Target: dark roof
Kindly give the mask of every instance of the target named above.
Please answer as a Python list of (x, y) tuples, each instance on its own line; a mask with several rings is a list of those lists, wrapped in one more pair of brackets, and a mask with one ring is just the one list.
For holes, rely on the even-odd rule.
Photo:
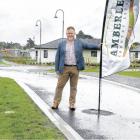
[(140, 52), (140, 45), (139, 45), (135, 47), (130, 49), (130, 52)]
[(98, 47), (100, 45), (101, 41), (101, 39), (98, 39), (95, 38), (91, 39), (79, 39), (82, 40), (84, 42), (97, 45)]
[[(61, 40), (63, 39), (56, 39), (58, 40), (54, 40), (47, 43), (41, 45), (42, 50), (43, 49), (57, 49), (59, 42), (63, 41)], [(38, 45), (34, 47), (37, 49), (40, 48), (40, 46)]]
[[(62, 40), (61, 38), (59, 39), (57, 39), (49, 42), (41, 45), (41, 50), (42, 49), (57, 49), (58, 45)], [(99, 46), (100, 42), (100, 39), (79, 39), (82, 40), (84, 42), (88, 43), (92, 43), (98, 46)], [(35, 49), (39, 49), (40, 47), (38, 44), (36, 47), (35, 45)]]

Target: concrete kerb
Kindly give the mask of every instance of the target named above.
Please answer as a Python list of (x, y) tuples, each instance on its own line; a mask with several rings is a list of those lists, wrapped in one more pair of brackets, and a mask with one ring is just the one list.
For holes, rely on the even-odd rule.
[(21, 81), (15, 79), (15, 80), (23, 89), (28, 95), (36, 104), (44, 113), (52, 122), (53, 123), (54, 123), (57, 128), (65, 135), (68, 140), (84, 140), (73, 128), (69, 125), (54, 111), (41, 99), (38, 95), (25, 84)]

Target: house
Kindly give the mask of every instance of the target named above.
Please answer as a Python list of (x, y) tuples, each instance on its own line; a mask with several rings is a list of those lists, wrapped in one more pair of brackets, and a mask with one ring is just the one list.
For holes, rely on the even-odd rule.
[(100, 61), (100, 45), (99, 47), (100, 43), (100, 39), (81, 39), (82, 41), (90, 44), (94, 44), (98, 46), (98, 49), (93, 49), (95, 50), (91, 49), (93, 50), (88, 49), (84, 49), (83, 53), (84, 59), (86, 64), (93, 64), (101, 62)]
[[(58, 39), (53, 41), (52, 41), (45, 44), (42, 44), (40, 48), (39, 44), (38, 46), (35, 46), (34, 51), (30, 52), (31, 55), (30, 55), (32, 59), (36, 60), (39, 64), (40, 62), (43, 63), (54, 63), (55, 59), (55, 57), (57, 49), (59, 42), (63, 41), (61, 40), (63, 39)], [(83, 55), (86, 63), (99, 63), (100, 59), (100, 53), (99, 49), (101, 49), (99, 48), (95, 50), (92, 50), (86, 49), (83, 51)], [(87, 43), (92, 43), (99, 46), (100, 42), (100, 39), (80, 39), (83, 41)]]
[(31, 55), (31, 58), (35, 60), (39, 63), (54, 63), (55, 59), (55, 55), (57, 50), (58, 45), (61, 40), (62, 39), (59, 39), (52, 41), (45, 44), (42, 44), (40, 48), (39, 44), (37, 47), (36, 45), (33, 52), (32, 50), (30, 57)]
[(140, 61), (140, 45), (139, 45), (135, 47), (130, 49), (130, 56), (131, 62), (136, 61)]
[(25, 57), (29, 57), (30, 55), (29, 50), (15, 49), (4, 49), (2, 52), (6, 55), (14, 57), (22, 57), (20, 56)]

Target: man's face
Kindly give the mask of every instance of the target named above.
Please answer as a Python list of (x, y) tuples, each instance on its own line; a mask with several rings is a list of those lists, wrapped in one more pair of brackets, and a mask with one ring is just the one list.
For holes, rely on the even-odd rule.
[(67, 39), (69, 41), (73, 41), (75, 36), (75, 31), (72, 29), (70, 29), (66, 31)]

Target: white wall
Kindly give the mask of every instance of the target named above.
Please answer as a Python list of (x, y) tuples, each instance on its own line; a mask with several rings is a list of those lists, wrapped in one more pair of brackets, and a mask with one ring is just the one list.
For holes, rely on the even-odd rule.
[[(86, 63), (99, 63), (100, 61), (100, 52), (101, 51), (97, 50), (97, 58), (95, 57), (91, 57), (91, 50), (84, 50), (83, 53), (84, 58)], [(51, 63), (55, 61), (56, 49), (45, 49), (48, 50), (48, 58), (44, 58), (44, 49), (42, 49), (41, 52), (41, 63)], [(37, 60), (38, 64), (40, 61), (40, 50), (36, 49), (38, 50), (35, 50), (31, 52), (30, 53), (31, 58), (35, 60), (36, 58), (36, 51), (38, 51), (38, 55)]]
[(36, 60), (36, 50), (33, 50), (29, 52), (30, 54), (30, 56), (32, 60)]
[(97, 50), (97, 57), (91, 57), (91, 50), (84, 50), (83, 53), (84, 59), (86, 63), (94, 63), (92, 64), (97, 63), (101, 62), (100, 61), (100, 52), (101, 51)]
[[(41, 49), (41, 63), (51, 63), (55, 61), (55, 57), (56, 51), (55, 49)], [(38, 64), (40, 61), (40, 50), (35, 50), (38, 51), (38, 55), (37, 60)], [(48, 50), (48, 57), (46, 58), (44, 58), (44, 50)], [(34, 53), (34, 55), (35, 55), (35, 54)]]
[(56, 49), (48, 49), (48, 58), (44, 58), (44, 51), (42, 51), (42, 63), (51, 63), (55, 61)]

